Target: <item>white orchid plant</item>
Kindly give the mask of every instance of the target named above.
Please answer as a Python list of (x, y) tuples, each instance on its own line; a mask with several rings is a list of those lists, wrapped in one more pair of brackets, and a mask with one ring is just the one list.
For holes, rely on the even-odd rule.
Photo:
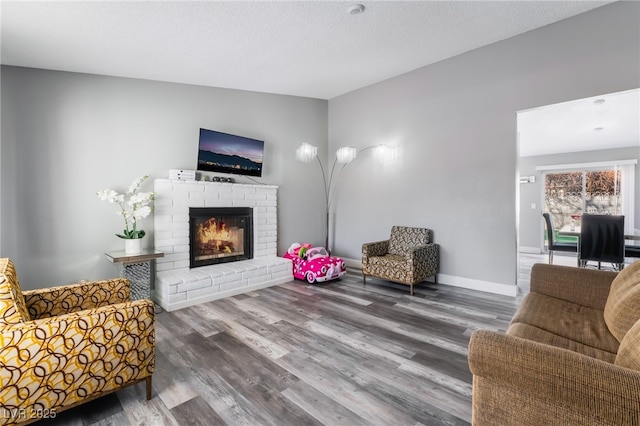
[[(109, 189), (102, 190), (97, 192), (97, 196), (102, 200), (114, 204), (119, 204), (120, 210), (116, 213), (123, 217), (125, 222), (125, 228), (122, 234), (115, 235), (124, 239), (139, 239), (144, 237), (146, 233), (141, 229), (137, 229), (137, 220), (146, 218), (151, 213), (152, 209), (150, 205), (155, 198), (155, 192), (137, 192), (142, 183), (150, 176), (146, 175), (138, 178), (133, 181), (125, 194), (121, 194), (113, 190)], [(124, 199), (128, 196), (128, 200)]]

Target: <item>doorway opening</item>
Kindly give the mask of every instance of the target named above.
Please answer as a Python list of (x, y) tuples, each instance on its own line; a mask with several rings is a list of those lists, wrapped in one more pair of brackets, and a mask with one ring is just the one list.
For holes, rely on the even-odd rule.
[(548, 211), (554, 216), (554, 225), (560, 229), (572, 225), (579, 226), (579, 218), (583, 213), (618, 214), (625, 215), (625, 232), (636, 231), (640, 222), (640, 211), (635, 206), (640, 198), (640, 174), (635, 172), (640, 156), (640, 88), (626, 91), (600, 95), (582, 99), (534, 108), (517, 112), (517, 131), (519, 184), (516, 193), (517, 207), (517, 253), (541, 254), (546, 252), (546, 235), (542, 213)]

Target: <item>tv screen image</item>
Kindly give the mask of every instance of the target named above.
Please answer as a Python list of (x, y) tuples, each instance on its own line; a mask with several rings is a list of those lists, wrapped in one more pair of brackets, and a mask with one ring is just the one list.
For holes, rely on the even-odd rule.
[(244, 175), (261, 177), (264, 148), (264, 141), (244, 137), (201, 128), (199, 138), (199, 145), (197, 169), (203, 171), (217, 172)]

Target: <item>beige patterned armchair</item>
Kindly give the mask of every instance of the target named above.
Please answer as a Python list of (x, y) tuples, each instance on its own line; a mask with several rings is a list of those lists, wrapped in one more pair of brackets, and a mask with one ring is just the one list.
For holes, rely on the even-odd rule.
[(425, 228), (419, 228), (399, 226), (392, 226), (390, 240), (366, 243), (362, 247), (362, 266), (363, 278), (365, 285), (367, 276), (377, 277), (390, 281), (410, 285), (410, 294), (413, 295), (413, 285), (424, 280), (432, 275), (436, 283), (439, 264), (439, 246), (432, 242), (432, 231)]
[(0, 259), (0, 424), (24, 424), (48, 417), (55, 417), (56, 413), (120, 389), (125, 386), (145, 380), (147, 400), (151, 398), (151, 378), (155, 365), (155, 315), (153, 302), (149, 300), (130, 301), (130, 285), (128, 280), (123, 278), (70, 285), (22, 292), (11, 259)]

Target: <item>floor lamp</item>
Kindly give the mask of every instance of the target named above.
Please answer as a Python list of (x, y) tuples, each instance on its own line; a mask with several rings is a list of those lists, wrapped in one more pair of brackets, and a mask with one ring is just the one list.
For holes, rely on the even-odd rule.
[(318, 147), (307, 143), (302, 143), (296, 150), (296, 158), (300, 161), (307, 163), (311, 162), (316, 159), (321, 170), (324, 187), (326, 216), (325, 249), (330, 252), (329, 243), (329, 221), (332, 197), (340, 174), (349, 163), (356, 159), (358, 155), (369, 150), (373, 150), (374, 157), (380, 160), (385, 160), (392, 157), (393, 149), (385, 145), (369, 146), (359, 150), (352, 147), (342, 147), (337, 150), (331, 168), (328, 179), (323, 164), (317, 154)]

